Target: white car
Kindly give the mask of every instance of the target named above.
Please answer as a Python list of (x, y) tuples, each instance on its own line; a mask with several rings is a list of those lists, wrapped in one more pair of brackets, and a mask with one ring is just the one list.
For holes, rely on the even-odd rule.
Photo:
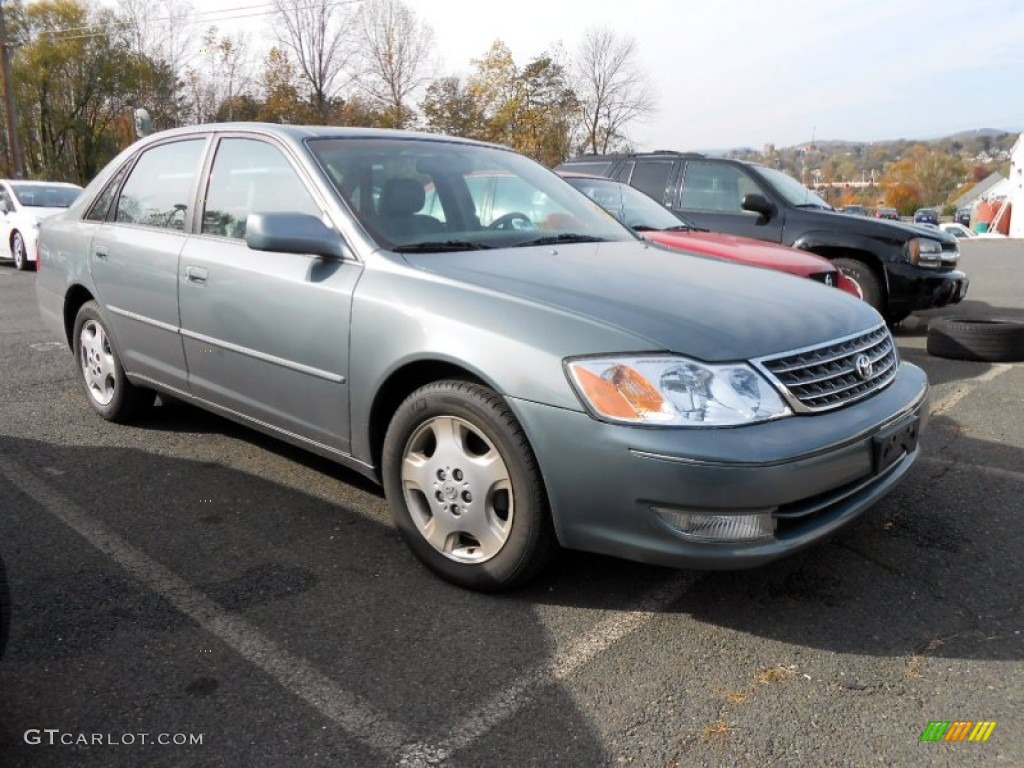
[(33, 266), (36, 259), (36, 240), (39, 226), (42, 220), (63, 211), (74, 202), (82, 188), (74, 184), (58, 182), (10, 180), (0, 180), (0, 259), (13, 259), (17, 269), (26, 270)]
[(940, 229), (949, 233), (960, 239), (976, 238), (976, 233), (963, 226), (964, 225), (954, 222), (946, 222), (939, 225)]

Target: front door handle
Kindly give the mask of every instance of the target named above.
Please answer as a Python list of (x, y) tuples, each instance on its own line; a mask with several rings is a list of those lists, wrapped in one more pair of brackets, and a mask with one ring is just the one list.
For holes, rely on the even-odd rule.
[(108, 256), (108, 249), (104, 246), (96, 246), (94, 249), (94, 254), (96, 258), (101, 259), (106, 259)]
[(186, 280), (192, 284), (203, 285), (207, 284), (207, 270), (203, 268), (192, 266), (187, 266), (185, 270)]

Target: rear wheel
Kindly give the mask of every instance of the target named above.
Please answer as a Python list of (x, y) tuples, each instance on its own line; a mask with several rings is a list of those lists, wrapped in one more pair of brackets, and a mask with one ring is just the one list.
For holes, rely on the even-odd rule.
[(856, 284), (864, 300), (885, 316), (885, 292), (879, 277), (867, 263), (858, 259), (844, 257), (832, 259), (834, 265), (838, 268), (852, 281)]
[(105, 419), (115, 422), (129, 422), (154, 403), (155, 392), (133, 385), (128, 379), (96, 301), (90, 301), (82, 305), (77, 315), (73, 335), (75, 357), (78, 364), (87, 398), (91, 406)]
[(451, 380), (425, 385), (408, 397), (394, 414), (385, 439), (382, 468), (385, 491), (396, 525), (413, 552), (427, 567), (446, 580), (471, 589), (491, 591), (522, 584), (542, 569), (555, 551), (555, 539), (543, 483), (533, 452), (519, 423), (503, 399), (491, 389), (470, 382)]

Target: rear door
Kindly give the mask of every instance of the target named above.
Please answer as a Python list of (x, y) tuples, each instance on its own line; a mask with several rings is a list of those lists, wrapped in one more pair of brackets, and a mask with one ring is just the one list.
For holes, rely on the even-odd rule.
[(245, 241), (246, 219), (249, 213), (300, 212), (323, 218), (325, 207), (314, 187), (286, 148), (262, 137), (224, 135), (218, 141), (203, 198), (200, 223), (182, 253), (179, 270), (181, 323), (192, 394), (212, 403), (323, 446), (346, 452), (349, 447), (348, 395), (347, 386), (351, 296), (362, 268), (358, 262), (326, 259), (311, 255), (250, 250)]
[[(89, 261), (96, 293), (110, 323), (125, 369), (132, 373), (183, 391), (188, 389), (185, 359), (179, 332), (178, 295), (178, 256), (183, 249), (191, 223), (199, 171), (208, 139), (204, 136), (158, 143), (141, 153), (116, 197), (110, 210), (98, 215), (106, 221), (97, 225), (92, 239)], [(103, 195), (116, 190), (116, 186), (109, 186)]]
[(694, 223), (713, 232), (720, 232), (781, 243), (784, 218), (780, 212), (767, 221), (756, 213), (744, 210), (741, 203), (746, 194), (761, 194), (771, 199), (770, 195), (753, 176), (741, 168), (730, 164), (699, 160), (688, 160), (685, 165), (679, 190), (678, 198), (672, 200), (673, 207)]

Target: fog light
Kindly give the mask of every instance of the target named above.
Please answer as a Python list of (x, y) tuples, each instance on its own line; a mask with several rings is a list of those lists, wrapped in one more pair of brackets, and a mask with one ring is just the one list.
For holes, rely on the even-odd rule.
[(732, 542), (753, 541), (772, 537), (774, 529), (772, 513), (776, 508), (749, 511), (742, 514), (717, 514), (659, 507), (653, 507), (653, 510), (661, 520), (687, 538), (695, 541), (710, 542)]

